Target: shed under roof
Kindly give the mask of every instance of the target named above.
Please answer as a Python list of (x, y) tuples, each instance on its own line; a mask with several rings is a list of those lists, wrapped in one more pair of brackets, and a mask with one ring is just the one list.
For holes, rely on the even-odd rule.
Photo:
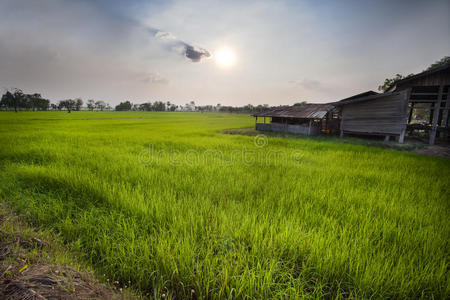
[(306, 104), (301, 106), (285, 106), (277, 108), (272, 109), (264, 112), (254, 114), (253, 116), (258, 117), (277, 117), (288, 118), (311, 119), (320, 119), (324, 117), (327, 113), (335, 108), (334, 105), (328, 104)]

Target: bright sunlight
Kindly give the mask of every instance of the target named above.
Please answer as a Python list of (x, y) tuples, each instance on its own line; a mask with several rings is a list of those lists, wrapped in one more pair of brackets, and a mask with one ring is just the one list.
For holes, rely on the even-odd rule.
[(227, 68), (232, 66), (235, 64), (236, 58), (235, 54), (233, 50), (227, 47), (225, 47), (218, 50), (215, 56), (216, 62), (219, 66), (223, 68)]

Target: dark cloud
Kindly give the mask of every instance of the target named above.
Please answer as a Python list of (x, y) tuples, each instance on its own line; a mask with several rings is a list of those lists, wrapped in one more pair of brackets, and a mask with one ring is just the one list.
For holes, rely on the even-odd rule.
[(162, 31), (154, 28), (149, 28), (148, 31), (156, 38), (162, 41), (172, 50), (178, 52), (189, 59), (193, 62), (198, 62), (204, 58), (210, 57), (211, 55), (207, 50), (202, 48), (196, 47), (179, 39), (171, 33)]
[(196, 62), (200, 61), (203, 57), (210, 57), (210, 53), (206, 50), (201, 48), (196, 48), (188, 44), (185, 44), (185, 56), (190, 59), (194, 62)]

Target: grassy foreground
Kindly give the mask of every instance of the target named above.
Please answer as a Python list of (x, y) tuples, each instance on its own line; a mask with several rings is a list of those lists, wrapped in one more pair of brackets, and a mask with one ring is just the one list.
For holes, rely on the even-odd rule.
[(450, 294), (449, 258), (450, 240), (449, 160), (356, 145), (337, 143), (309, 138), (297, 139), (268, 138), (221, 134), (224, 129), (250, 127), (254, 121), (249, 116), (219, 114), (111, 112), (28, 112), (16, 113), (2, 112), (0, 118), (0, 198), (21, 213), (35, 226), (52, 230), (99, 273), (156, 297), (245, 298), (345, 297), (362, 298), (447, 298)]

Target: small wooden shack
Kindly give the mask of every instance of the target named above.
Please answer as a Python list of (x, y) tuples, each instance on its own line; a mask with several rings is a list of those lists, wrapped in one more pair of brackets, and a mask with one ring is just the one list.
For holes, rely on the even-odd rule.
[(390, 89), (390, 91), (398, 92), (407, 90), (408, 96), (407, 134), (413, 135), (416, 133), (424, 133), (429, 135), (429, 144), (434, 145), (436, 137), (440, 136), (444, 139), (448, 141), (449, 133), (449, 117), (450, 101), (449, 97), (450, 77), (450, 63), (439, 67), (425, 71), (397, 82)]
[(385, 135), (387, 140), (391, 136), (396, 136), (399, 142), (403, 142), (406, 130), (408, 96), (406, 92), (395, 92), (379, 94), (371, 91), (347, 98), (333, 104), (340, 108), (340, 133), (341, 137), (346, 133), (351, 133), (375, 135)]
[(449, 135), (449, 115), (450, 99), (448, 98), (450, 82), (450, 63), (446, 65), (426, 71), (396, 82), (386, 93), (380, 94), (371, 91), (353, 96), (334, 103), (340, 110), (341, 119), (340, 128), (341, 137), (346, 133), (382, 135), (388, 140), (390, 136), (394, 136), (402, 143), (406, 134), (413, 135), (414, 131), (428, 135), (430, 145), (434, 145), (437, 134), (441, 134), (447, 140)]
[(323, 131), (329, 131), (334, 128), (338, 128), (337, 116), (333, 114), (335, 107), (331, 104), (307, 104), (300, 106), (286, 106), (280, 107), (252, 115), (255, 117), (255, 126), (256, 130), (282, 132), (305, 135), (316, 135)]

